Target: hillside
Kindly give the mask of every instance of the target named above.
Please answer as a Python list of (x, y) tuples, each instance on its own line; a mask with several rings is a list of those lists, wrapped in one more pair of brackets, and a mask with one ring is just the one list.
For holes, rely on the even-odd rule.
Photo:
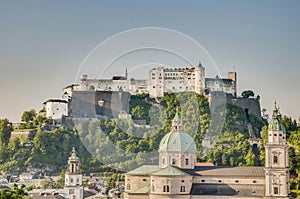
[[(143, 164), (153, 164), (157, 162), (157, 152), (160, 141), (164, 135), (170, 131), (170, 122), (178, 109), (184, 125), (184, 130), (194, 138), (198, 149), (198, 161), (211, 162), (215, 165), (247, 166), (259, 164), (248, 141), (249, 137), (245, 111), (238, 107), (228, 104), (223, 107), (216, 108), (214, 112), (210, 112), (208, 101), (206, 97), (193, 93), (173, 94), (166, 95), (160, 100), (160, 104), (156, 104), (154, 100), (145, 95), (133, 96), (129, 105), (133, 120), (146, 120), (147, 126), (136, 125), (131, 121), (116, 119), (112, 120), (84, 121), (73, 129), (62, 128), (49, 131), (43, 131), (39, 129), (33, 139), (28, 139), (20, 137), (10, 138), (9, 120), (1, 120), (1, 126), (0, 171), (7, 173), (21, 173), (29, 167), (37, 168), (49, 174), (59, 174), (66, 166), (67, 159), (72, 147), (75, 146), (82, 163), (82, 168), (85, 173), (112, 171), (127, 171)], [(287, 127), (288, 135), (288, 140), (291, 145), (290, 154), (290, 159), (292, 183), (292, 189), (299, 189), (299, 179), (298, 174), (300, 170), (300, 157), (299, 153), (300, 145), (299, 139), (300, 131), (290, 118), (284, 117), (284, 123)], [(264, 140), (267, 127), (262, 127), (267, 125), (266, 121), (261, 120), (250, 114), (249, 118), (254, 130), (255, 136), (260, 137), (259, 130), (263, 129), (263, 136)], [(209, 137), (211, 148), (203, 146), (203, 137)], [(262, 163), (264, 159), (263, 147), (260, 148)]]

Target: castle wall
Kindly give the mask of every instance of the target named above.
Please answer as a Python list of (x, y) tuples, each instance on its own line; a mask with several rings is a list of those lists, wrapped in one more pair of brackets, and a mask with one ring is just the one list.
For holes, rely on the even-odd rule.
[(227, 103), (229, 103), (237, 106), (240, 107), (245, 110), (246, 109), (248, 109), (248, 112), (259, 118), (261, 118), (261, 110), (259, 97), (255, 98), (228, 98)]
[(70, 103), (70, 115), (73, 117), (81, 117), (94, 118), (102, 116), (105, 116), (109, 118), (118, 118), (118, 114), (123, 110), (128, 110), (128, 106), (130, 97), (130, 94), (127, 92), (102, 91), (74, 91)]

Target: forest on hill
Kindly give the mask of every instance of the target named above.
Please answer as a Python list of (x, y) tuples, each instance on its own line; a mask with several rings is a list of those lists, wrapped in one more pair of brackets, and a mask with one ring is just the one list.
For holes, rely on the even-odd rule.
[[(164, 135), (170, 132), (171, 122), (177, 110), (180, 114), (184, 127), (184, 131), (193, 137), (197, 146), (198, 156), (198, 161), (205, 162), (211, 162), (215, 165), (248, 166), (258, 165), (255, 155), (248, 141), (249, 135), (246, 123), (245, 111), (238, 107), (228, 104), (221, 108), (215, 108), (211, 113), (207, 97), (193, 93), (169, 94), (162, 98), (159, 105), (147, 95), (132, 96), (129, 105), (129, 112), (134, 120), (145, 120), (148, 125), (136, 125), (131, 121), (117, 119), (83, 120), (72, 129), (62, 128), (57, 128), (51, 131), (41, 130), (40, 126), (47, 120), (33, 113), (24, 119), (24, 127), (38, 129), (33, 139), (27, 139), (23, 137), (11, 137), (12, 126), (7, 119), (0, 119), (0, 169), (2, 173), (21, 173), (29, 167), (37, 168), (44, 171), (49, 175), (58, 175), (66, 168), (71, 149), (75, 146), (81, 161), (82, 169), (84, 173), (127, 171), (143, 164), (155, 164), (158, 160), (158, 150), (160, 141)], [(290, 146), (289, 152), (290, 160), (291, 188), (295, 194), (300, 188), (300, 129), (292, 118), (284, 116), (283, 122), (287, 130), (287, 140)], [(260, 131), (262, 131), (263, 144), (260, 148), (260, 158), (264, 164), (264, 147), (267, 137), (267, 121), (256, 117), (250, 114), (250, 120), (256, 136), (260, 138)], [(203, 140), (209, 136), (211, 148), (204, 147)]]

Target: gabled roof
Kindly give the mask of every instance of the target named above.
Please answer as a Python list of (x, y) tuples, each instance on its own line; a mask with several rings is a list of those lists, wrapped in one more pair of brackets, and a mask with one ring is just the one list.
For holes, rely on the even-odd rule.
[(187, 173), (182, 171), (181, 170), (177, 168), (172, 166), (168, 166), (168, 167), (161, 169), (151, 174), (153, 176), (189, 176), (191, 175)]

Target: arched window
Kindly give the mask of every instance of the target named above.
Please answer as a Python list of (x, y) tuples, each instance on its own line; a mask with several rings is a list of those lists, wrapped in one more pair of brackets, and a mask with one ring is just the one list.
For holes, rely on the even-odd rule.
[(275, 154), (273, 157), (273, 162), (274, 164), (278, 164), (278, 158)]
[(172, 161), (172, 165), (175, 165), (175, 159), (173, 157)]
[(156, 191), (155, 190), (155, 188), (153, 184), (152, 186), (152, 192)]
[(73, 178), (71, 178), (70, 181), (70, 183), (73, 183)]
[(164, 185), (163, 188), (163, 192), (169, 192), (169, 185)]
[(185, 192), (185, 187), (186, 186), (182, 185), (180, 187), (180, 192)]
[(165, 162), (165, 158), (163, 158), (162, 163), (164, 166)]
[(185, 160), (185, 165), (189, 165), (189, 159), (187, 157)]
[(127, 190), (130, 190), (130, 184), (128, 182), (126, 189), (127, 187)]

